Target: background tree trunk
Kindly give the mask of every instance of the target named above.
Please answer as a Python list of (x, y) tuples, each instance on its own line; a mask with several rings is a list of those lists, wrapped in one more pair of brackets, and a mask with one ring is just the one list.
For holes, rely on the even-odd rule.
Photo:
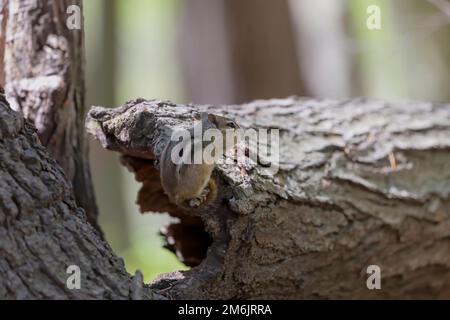
[(356, 74), (356, 66), (355, 59), (348, 46), (349, 41), (346, 28), (347, 19), (345, 10), (346, 6), (346, 0), (327, 0), (305, 1), (290, 0), (289, 4), (297, 42), (297, 54), (302, 77), (309, 96), (317, 98), (328, 98), (341, 99), (356, 96), (361, 96), (361, 92)]
[(84, 69), (84, 50), (83, 29), (71, 30), (65, 25), (69, 16), (66, 12), (69, 5), (81, 6), (81, 1), (66, 0), (58, 1), (44, 0), (18, 0), (13, 2), (3, 1), (2, 8), (7, 8), (7, 17), (3, 16), (2, 20), (7, 19), (4, 67), (6, 84), (5, 91), (13, 109), (19, 111), (36, 126), (40, 140), (62, 167), (66, 175), (73, 185), (77, 203), (85, 210), (89, 220), (93, 225), (97, 227), (97, 211), (88, 162), (88, 146), (84, 132), (85, 104)]
[(287, 0), (248, 0), (244, 2), (237, 0), (192, 0), (184, 3), (182, 9), (181, 40), (180, 53), (183, 63), (189, 100), (198, 103), (211, 103), (222, 104), (241, 103), (257, 99), (284, 97), (291, 95), (310, 95), (301, 77), (297, 59), (295, 39)]
[(5, 44), (6, 32), (6, 26), (8, 15), (8, 0), (0, 0), (0, 86), (4, 87), (5, 82), (4, 65)]
[[(117, 31), (119, 22), (117, 18), (117, 0), (97, 0), (98, 10), (103, 14), (95, 18), (98, 25), (85, 25), (86, 35), (85, 39), (86, 47), (86, 85), (88, 89), (86, 93), (87, 106), (98, 104), (110, 107), (116, 106), (117, 78), (116, 62)], [(123, 189), (120, 168), (120, 163), (103, 150), (91, 140), (90, 145), (90, 165), (93, 172), (92, 180), (94, 185), (96, 202), (99, 208), (99, 222), (106, 238), (114, 250), (122, 250), (130, 246), (129, 231), (129, 223), (123, 193)]]

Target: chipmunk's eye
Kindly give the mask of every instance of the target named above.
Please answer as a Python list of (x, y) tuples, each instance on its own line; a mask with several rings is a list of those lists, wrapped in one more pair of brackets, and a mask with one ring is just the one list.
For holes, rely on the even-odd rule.
[(236, 128), (236, 127), (235, 123), (231, 122), (228, 122), (227, 125), (227, 127), (232, 128)]

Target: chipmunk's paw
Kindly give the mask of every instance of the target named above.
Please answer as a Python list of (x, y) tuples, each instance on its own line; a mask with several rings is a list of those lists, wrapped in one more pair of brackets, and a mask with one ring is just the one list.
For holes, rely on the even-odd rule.
[(207, 200), (208, 195), (210, 192), (210, 191), (209, 187), (206, 187), (198, 197), (194, 198), (189, 200), (189, 206), (192, 207), (196, 208), (198, 207)]

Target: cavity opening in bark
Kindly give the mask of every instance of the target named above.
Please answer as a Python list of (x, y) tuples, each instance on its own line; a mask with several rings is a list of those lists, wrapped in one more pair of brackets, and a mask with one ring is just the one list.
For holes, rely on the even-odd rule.
[(206, 257), (208, 248), (210, 247), (213, 241), (212, 237), (205, 229), (205, 225), (200, 216), (196, 216), (188, 213), (170, 203), (168, 198), (163, 191), (160, 182), (159, 173), (156, 167), (155, 161), (131, 156), (122, 156), (121, 161), (130, 171), (134, 173), (137, 181), (143, 184), (137, 195), (137, 203), (142, 214), (162, 214), (166, 212), (177, 221), (171, 222), (160, 229), (160, 234), (164, 237), (165, 241), (164, 247), (174, 253), (182, 263), (190, 267), (198, 266)]

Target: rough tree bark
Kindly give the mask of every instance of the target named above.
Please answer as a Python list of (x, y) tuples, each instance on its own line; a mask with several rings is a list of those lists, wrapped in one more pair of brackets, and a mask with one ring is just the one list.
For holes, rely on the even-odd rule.
[(13, 109), (22, 113), (24, 117), (34, 123), (41, 141), (63, 168), (66, 175), (73, 185), (77, 203), (85, 210), (89, 220), (93, 225), (97, 227), (97, 211), (88, 162), (88, 146), (84, 129), (84, 120), (86, 113), (84, 79), (84, 44), (82, 28), (71, 30), (65, 25), (69, 16), (66, 11), (71, 4), (81, 7), (81, 0), (19, 0), (13, 1), (3, 0), (0, 7), (2, 11), (2, 30), (6, 30), (4, 58), (5, 91)]
[[(222, 107), (212, 106), (177, 105), (169, 102), (134, 100), (117, 109), (94, 108), (88, 113), (87, 128), (106, 148), (121, 153), (123, 162), (143, 184), (138, 196), (138, 203), (142, 211), (168, 212), (180, 219), (179, 223), (169, 226), (163, 231), (171, 247), (179, 257), (195, 267), (188, 272), (163, 275), (151, 285), (154, 290), (170, 298), (444, 298), (450, 298), (450, 124), (450, 104), (414, 103), (388, 103), (360, 99), (344, 101), (315, 100), (289, 98), (281, 100), (256, 101), (247, 105)], [(227, 198), (216, 211), (197, 216), (193, 213), (183, 213), (169, 203), (161, 188), (158, 171), (158, 159), (172, 129), (178, 125), (189, 127), (200, 110), (224, 115), (236, 119), (243, 128), (280, 128), (280, 172), (270, 177), (263, 176), (265, 167), (258, 162), (244, 168), (234, 164), (217, 165), (217, 171), (222, 181), (221, 193)], [(382, 274), (382, 290), (368, 290), (366, 268), (373, 264), (380, 266)], [(212, 237), (212, 241), (205, 235), (205, 231)]]
[[(18, 113), (13, 111), (7, 104), (2, 94), (0, 100), (0, 299), (19, 299), (138, 299), (151, 296), (151, 291), (142, 286), (142, 275), (138, 272), (134, 278), (125, 271), (123, 261), (115, 256), (107, 243), (102, 240), (100, 233), (87, 222), (85, 212), (76, 204), (70, 184), (62, 169), (41, 144), (36, 133), (36, 129)], [(68, 275), (65, 271), (69, 265), (78, 265), (81, 271), (81, 290), (70, 290), (65, 286)]]
[[(33, 126), (9, 108), (2, 96), (0, 104), (0, 298), (102, 298), (106, 299), (171, 298), (361, 298), (450, 297), (449, 217), (450, 213), (450, 105), (425, 103), (391, 104), (373, 101), (318, 101), (293, 98), (282, 100), (257, 101), (248, 105), (231, 107), (177, 105), (166, 102), (135, 100), (117, 109), (94, 108), (89, 114), (87, 126), (105, 147), (122, 153), (124, 162), (135, 171), (143, 186), (137, 201), (143, 211), (167, 211), (181, 219), (178, 227), (170, 226), (165, 230), (173, 248), (182, 257), (201, 263), (187, 272), (163, 275), (149, 287), (142, 285), (142, 275), (131, 276), (126, 273), (122, 262), (86, 220), (84, 213), (76, 204), (68, 182), (62, 170), (40, 143)], [(218, 210), (199, 217), (188, 217), (169, 204), (161, 192), (156, 161), (172, 127), (178, 125), (189, 126), (199, 109), (234, 117), (243, 127), (281, 128), (281, 171), (270, 179), (261, 175), (265, 168), (258, 163), (244, 169), (234, 165), (219, 165), (217, 171), (223, 182), (222, 193), (228, 197)], [(382, 272), (382, 290), (367, 291), (365, 269), (370, 264), (380, 265)], [(65, 285), (67, 265), (79, 265), (82, 272), (81, 290), (68, 290)], [(203, 224), (214, 240), (211, 245), (199, 230)], [(206, 259), (201, 260), (206, 245), (210, 245)]]

